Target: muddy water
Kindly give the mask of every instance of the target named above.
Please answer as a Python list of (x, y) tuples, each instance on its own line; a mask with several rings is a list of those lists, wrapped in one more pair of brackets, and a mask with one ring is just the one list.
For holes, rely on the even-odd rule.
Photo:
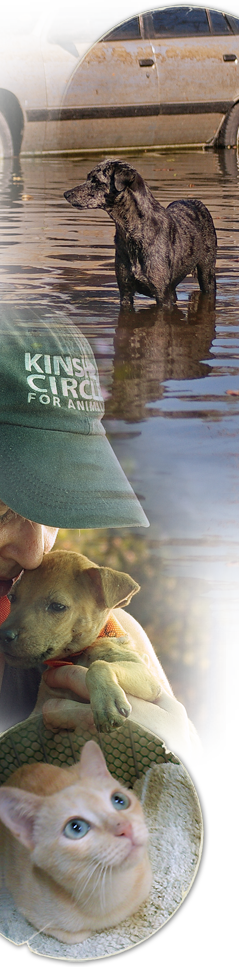
[(144, 622), (179, 698), (183, 701), (203, 734), (216, 726), (209, 694), (219, 695), (222, 686), (226, 629), (233, 616), (236, 620), (239, 579), (239, 215), (238, 184), (239, 172), (235, 150), (217, 153), (196, 151), (138, 154), (127, 159), (138, 169), (163, 205), (179, 197), (200, 197), (211, 210), (218, 234), (217, 297), (215, 310), (200, 297), (196, 279), (190, 277), (178, 287), (178, 302), (173, 311), (159, 310), (144, 297), (135, 297), (135, 312), (128, 318), (119, 313), (119, 300), (114, 271), (114, 226), (104, 212), (75, 212), (64, 200), (63, 191), (82, 181), (95, 162), (94, 158), (28, 159), (2, 164), (0, 190), (1, 256), (0, 284), (2, 307), (12, 304), (26, 307), (26, 317), (31, 321), (39, 307), (48, 317), (54, 308), (65, 312), (89, 338), (97, 359), (106, 406), (105, 424), (110, 440), (148, 516), (151, 526), (137, 537), (128, 554), (134, 568), (137, 552), (145, 557), (145, 582), (140, 603), (137, 597), (131, 611)]

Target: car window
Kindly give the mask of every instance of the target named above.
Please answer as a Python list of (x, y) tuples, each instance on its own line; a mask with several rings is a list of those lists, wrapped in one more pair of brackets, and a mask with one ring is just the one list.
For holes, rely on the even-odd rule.
[(203, 34), (210, 34), (209, 25), (207, 15), (205, 9), (197, 7), (180, 7), (176, 6), (157, 10), (152, 10), (151, 15), (153, 26), (153, 36), (158, 37), (164, 37), (195, 36)]
[(54, 23), (64, 17), (70, 17), (74, 18), (79, 17), (83, 19), (90, 20), (94, 29), (94, 38), (98, 37), (116, 24), (137, 12), (137, 5), (136, 0), (77, 0), (64, 0)]
[(41, 12), (46, 3), (0, 3), (0, 30), (4, 30), (4, 32), (24, 34), (29, 33), (35, 25)]
[(239, 32), (239, 19), (232, 16), (227, 15), (227, 19), (229, 22), (232, 29), (235, 34), (238, 34)]
[(215, 34), (221, 35), (230, 33), (231, 35), (231, 30), (230, 25), (228, 21), (222, 12), (215, 10), (210, 9), (209, 12), (212, 28), (212, 32)]
[(140, 38), (140, 26), (139, 17), (135, 17), (127, 21), (126, 21), (115, 28), (105, 35), (102, 39), (102, 41), (111, 41), (132, 40)]

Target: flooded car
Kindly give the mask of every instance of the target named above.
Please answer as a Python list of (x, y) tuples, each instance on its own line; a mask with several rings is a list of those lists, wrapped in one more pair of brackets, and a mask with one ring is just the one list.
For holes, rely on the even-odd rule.
[(75, 152), (133, 147), (177, 145), (235, 145), (238, 139), (239, 125), (239, 78), (238, 55), (239, 19), (217, 10), (198, 7), (178, 6), (156, 9), (130, 19), (113, 29), (90, 48), (84, 36), (82, 10), (71, 0), (65, 9), (60, 7), (54, 15), (42, 18), (33, 17), (27, 25), (21, 24), (21, 31), (2, 31), (0, 78), (0, 152), (2, 156), (55, 152)]

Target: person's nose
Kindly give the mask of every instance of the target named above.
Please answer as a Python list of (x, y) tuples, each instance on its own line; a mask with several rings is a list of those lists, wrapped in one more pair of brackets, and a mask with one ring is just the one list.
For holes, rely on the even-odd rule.
[(14, 520), (9, 528), (8, 535), (6, 542), (1, 550), (1, 557), (7, 560), (11, 560), (19, 564), (21, 569), (34, 569), (40, 565), (42, 561), (44, 550), (44, 526), (30, 521), (23, 518), (19, 518)]

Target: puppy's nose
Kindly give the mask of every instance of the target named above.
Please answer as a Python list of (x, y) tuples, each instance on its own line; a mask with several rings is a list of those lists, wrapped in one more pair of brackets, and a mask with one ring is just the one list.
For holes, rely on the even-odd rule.
[(18, 638), (18, 631), (17, 631), (13, 629), (4, 630), (2, 629), (0, 633), (0, 639), (3, 643), (8, 644), (14, 641)]

